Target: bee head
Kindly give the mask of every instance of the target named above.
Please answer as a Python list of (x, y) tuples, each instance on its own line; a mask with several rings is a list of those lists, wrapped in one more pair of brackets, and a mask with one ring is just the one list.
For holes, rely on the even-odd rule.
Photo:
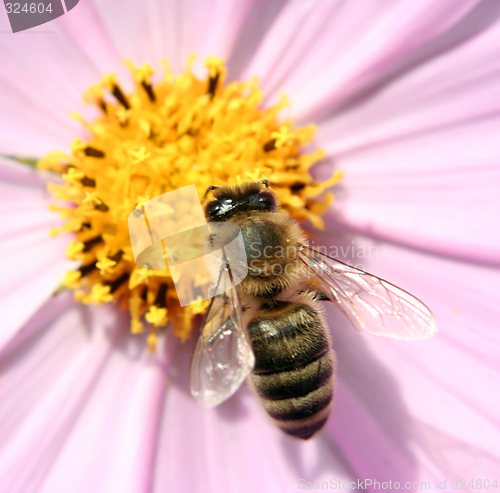
[[(267, 212), (273, 212), (277, 210), (277, 202), (275, 194), (266, 182), (253, 182), (236, 185), (232, 185), (208, 189), (213, 191), (213, 198), (205, 203), (205, 215), (208, 221), (226, 221), (238, 213), (254, 211)], [(262, 188), (265, 184), (266, 188)]]

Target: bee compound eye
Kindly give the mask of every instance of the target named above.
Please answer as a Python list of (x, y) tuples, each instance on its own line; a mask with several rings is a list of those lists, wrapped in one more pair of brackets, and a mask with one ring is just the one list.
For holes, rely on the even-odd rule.
[(221, 203), (218, 201), (211, 201), (206, 207), (206, 215), (210, 217), (216, 216), (220, 211), (221, 209)]
[(267, 210), (271, 210), (275, 208), (276, 204), (274, 197), (271, 193), (263, 191), (259, 193), (259, 203), (262, 208)]

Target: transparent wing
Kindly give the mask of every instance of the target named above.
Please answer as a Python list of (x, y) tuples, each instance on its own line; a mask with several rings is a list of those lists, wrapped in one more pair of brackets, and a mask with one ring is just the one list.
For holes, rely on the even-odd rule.
[(430, 310), (420, 301), (405, 291), (390, 283), (375, 276), (350, 266), (328, 256), (308, 246), (301, 246), (300, 259), (305, 263), (310, 275), (319, 285), (321, 289), (332, 301), (337, 302), (339, 307), (346, 315), (357, 330), (365, 330), (376, 335), (409, 340), (427, 339), (438, 331), (436, 321)]
[(213, 298), (203, 324), (192, 356), (190, 372), (190, 384), (191, 392), (199, 404), (205, 407), (214, 407), (226, 400), (236, 391), (254, 367), (255, 359), (243, 320), (242, 310), (237, 290), (233, 284), (229, 275), (229, 268), (225, 267), (221, 273), (216, 290), (222, 285), (229, 288), (221, 294)]

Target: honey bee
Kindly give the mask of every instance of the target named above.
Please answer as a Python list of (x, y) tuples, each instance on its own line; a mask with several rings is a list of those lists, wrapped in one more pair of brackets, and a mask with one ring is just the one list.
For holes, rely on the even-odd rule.
[[(276, 194), (265, 181), (208, 188), (213, 197), (204, 203), (205, 216), (209, 223), (231, 222), (240, 228), (247, 257), (248, 274), (238, 286), (232, 285), (223, 294), (212, 298), (193, 353), (190, 372), (191, 393), (201, 405), (212, 407), (221, 403), (233, 394), (247, 377), (267, 413), (284, 433), (303, 439), (311, 438), (326, 423), (331, 408), (335, 389), (334, 376), (336, 360), (329, 331), (322, 313), (321, 301), (332, 301), (347, 315), (355, 329), (378, 335), (410, 340), (427, 338), (437, 331), (435, 319), (429, 309), (412, 295), (386, 281), (334, 259), (309, 246), (299, 224), (285, 212), (279, 211)], [(231, 277), (231, 268), (226, 261), (221, 269)]]

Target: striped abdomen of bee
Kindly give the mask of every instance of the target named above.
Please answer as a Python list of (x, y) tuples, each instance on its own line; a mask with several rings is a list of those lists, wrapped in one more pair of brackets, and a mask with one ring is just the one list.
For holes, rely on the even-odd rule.
[(264, 307), (257, 317), (249, 323), (248, 330), (256, 361), (251, 378), (254, 389), (259, 396), (267, 413), (284, 432), (297, 438), (308, 439), (323, 426), (328, 417), (332, 402), (334, 390), (333, 376), (335, 363), (335, 355), (331, 347), (329, 335), (319, 311), (310, 300), (306, 303), (297, 300), (291, 302), (275, 301)]

